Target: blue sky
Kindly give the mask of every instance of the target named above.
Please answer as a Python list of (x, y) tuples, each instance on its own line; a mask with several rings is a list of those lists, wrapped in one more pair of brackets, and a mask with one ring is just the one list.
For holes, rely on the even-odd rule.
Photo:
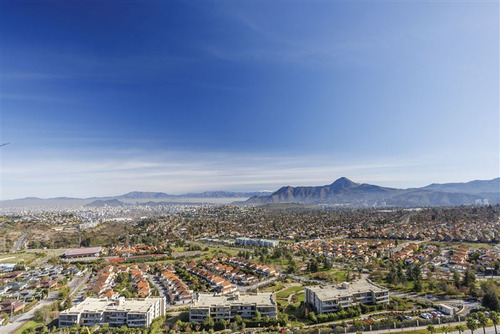
[(12, 143), (1, 149), (2, 198), (111, 195), (134, 190), (163, 191), (173, 193), (210, 190), (274, 190), (283, 185), (327, 184), (344, 175), (356, 181), (399, 187), (422, 186), (430, 183), (492, 178), (499, 176), (499, 5), (497, 1), (216, 1), (2, 1), (0, 13), (1, 45), (1, 141)]

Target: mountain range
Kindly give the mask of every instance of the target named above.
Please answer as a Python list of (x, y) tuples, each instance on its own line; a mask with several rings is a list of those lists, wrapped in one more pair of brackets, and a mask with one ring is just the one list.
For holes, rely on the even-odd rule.
[[(199, 193), (189, 193), (181, 195), (173, 195), (161, 192), (145, 192), (135, 191), (116, 196), (106, 197), (78, 198), (60, 197), (45, 199), (34, 197), (29, 197), (21, 199), (0, 201), (1, 208), (16, 207), (33, 207), (54, 206), (63, 207), (90, 206), (96, 207), (109, 206), (120, 206), (128, 204), (145, 204), (152, 205), (186, 203), (230, 203), (248, 205), (258, 205), (280, 203), (300, 203), (333, 205), (353, 207), (376, 206), (394, 206), (407, 207), (430, 206), (450, 206), (480, 204), (500, 204), (500, 178), (489, 180), (479, 180), (463, 183), (432, 184), (419, 188), (398, 189), (363, 183), (356, 183), (345, 177), (341, 177), (331, 184), (322, 186), (300, 186), (296, 187), (288, 186), (283, 187), (274, 192), (267, 191), (259, 192), (244, 192), (210, 191)], [(246, 199), (248, 200), (233, 202), (239, 199)]]
[(239, 199), (246, 199), (252, 197), (269, 195), (272, 191), (252, 192), (209, 191), (198, 193), (190, 193), (178, 195), (174, 195), (162, 192), (150, 192), (135, 191), (124, 194), (115, 196), (82, 198), (64, 197), (47, 198), (29, 197), (18, 199), (0, 201), (0, 207), (4, 208), (25, 207), (71, 207), (88, 206), (92, 207), (115, 206), (122, 206), (126, 204), (151, 204), (151, 205), (188, 203), (190, 204), (203, 203), (229, 203)]
[(275, 203), (307, 203), (358, 207), (363, 206), (400, 206), (405, 207), (428, 206), (451, 206), (477, 204), (500, 204), (500, 178), (462, 183), (432, 184), (427, 187), (403, 189), (383, 187), (364, 183), (356, 183), (345, 177), (341, 177), (331, 184), (322, 186), (300, 186), (296, 187), (286, 186), (267, 196), (253, 197), (239, 204), (257, 205)]

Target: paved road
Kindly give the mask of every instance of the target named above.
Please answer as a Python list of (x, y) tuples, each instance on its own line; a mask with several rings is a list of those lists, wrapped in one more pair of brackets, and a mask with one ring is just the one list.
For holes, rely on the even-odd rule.
[[(426, 326), (424, 327), (412, 327), (404, 329), (399, 329), (385, 330), (366, 332), (367, 333), (373, 334), (394, 333), (410, 331), (419, 330), (425, 330)], [(486, 329), (485, 333), (488, 334), (495, 334), (496, 332), (494, 327), (486, 327)], [(481, 334), (483, 333), (483, 329), (479, 328), (478, 330), (474, 331), (474, 333)], [(446, 325), (437, 325), (434, 327), (438, 329), (442, 327)], [(466, 331), (461, 333), (462, 334), (469, 333), (471, 331), (467, 329)], [(460, 334), (457, 330), (450, 333), (453, 334)], [(451, 324), (451, 326), (455, 326), (459, 324), (457, 323), (453, 323), (455, 324)], [(464, 324), (466, 323), (461, 323)]]
[(242, 292), (246, 292), (250, 291), (255, 290), (263, 286), (267, 285), (276, 281), (280, 277), (274, 277), (248, 286), (238, 286), (238, 289)]
[(314, 283), (325, 286), (326, 285), (335, 285), (335, 283), (333, 283), (325, 281), (312, 279), (294, 274), (287, 274), (294, 279), (299, 281), (306, 282)]
[(5, 326), (0, 329), (1, 333), (14, 333), (18, 329), (24, 325), (24, 323), (31, 319), (34, 315), (35, 311), (44, 306), (46, 306), (57, 300), (58, 296), (58, 291), (53, 291), (49, 293), (47, 298), (41, 301), (34, 307), (29, 311), (17, 316), (12, 317), (11, 320), (12, 322)]
[[(49, 305), (53, 302), (58, 299), (58, 291), (53, 291), (49, 293), (47, 298), (41, 301), (34, 307), (29, 311), (17, 316), (15, 316), (10, 319), (11, 323), (1, 328), (0, 331), (2, 333), (14, 333), (18, 329), (23, 326), (26, 322), (33, 318), (35, 311), (42, 307)], [(70, 296), (87, 281), (90, 275), (90, 271), (83, 276), (74, 278), (68, 285), (70, 289)]]
[(18, 238), (13, 247), (11, 252), (14, 253), (15, 253), (21, 250), (22, 247), (23, 249), (26, 240), (29, 235), (29, 232), (25, 232), (22, 236)]

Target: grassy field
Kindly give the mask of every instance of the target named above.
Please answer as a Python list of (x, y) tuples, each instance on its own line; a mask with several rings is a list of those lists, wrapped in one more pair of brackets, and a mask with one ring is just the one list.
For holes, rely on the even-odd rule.
[[(291, 305), (296, 308), (300, 306), (301, 303), (305, 301), (305, 292), (301, 292), (297, 294), (296, 297), (292, 297), (292, 303)], [(293, 298), (296, 298), (296, 301), (294, 302), (293, 303)]]
[(16, 331), (15, 334), (20, 334), (25, 330), (29, 330), (31, 329), (36, 330), (37, 327), (41, 325), (40, 324), (32, 320), (31, 320), (27, 322), (24, 325)]
[(216, 254), (221, 253), (226, 253), (230, 255), (231, 256), (237, 256), (237, 255), (239, 252), (239, 250), (231, 248), (220, 246), (222, 247), (208, 247), (208, 254), (210, 254), (210, 256), (216, 256)]
[(301, 286), (293, 286), (281, 291), (280, 291), (276, 293), (276, 297), (281, 299), (285, 299), (299, 291), (303, 290), (303, 287)]
[(36, 259), (36, 254), (34, 253), (26, 253), (22, 252), (24, 253), (16, 253), (0, 255), (0, 263), (21, 263), (19, 262), (29, 263)]
[(271, 292), (280, 290), (284, 288), (284, 284), (281, 282), (274, 282), (274, 284), (266, 287), (262, 289), (260, 289), (260, 291), (265, 292)]
[(288, 304), (289, 303), (285, 300), (281, 299), (277, 299), (276, 301), (278, 305), (279, 306), (284, 309)]
[(490, 250), (496, 246), (495, 244), (483, 243), (462, 242), (458, 243), (442, 242), (441, 242), (432, 242), (439, 244), (443, 246), (447, 246), (453, 249), (455, 249), (459, 247), (464, 245), (470, 247), (468, 248), (475, 249), (484, 248)]

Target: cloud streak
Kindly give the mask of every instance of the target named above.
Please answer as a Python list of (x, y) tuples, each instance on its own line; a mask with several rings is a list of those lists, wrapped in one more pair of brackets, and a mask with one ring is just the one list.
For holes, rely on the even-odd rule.
[(2, 199), (10, 199), (30, 196), (47, 197), (67, 196), (78, 197), (105, 196), (118, 194), (136, 190), (145, 191), (161, 191), (174, 194), (211, 190), (254, 191), (265, 189), (275, 190), (284, 185), (318, 185), (329, 184), (339, 177), (346, 176), (357, 182), (374, 183), (386, 186), (399, 187), (422, 186), (433, 182), (464, 181), (480, 177), (496, 177), (484, 171), (478, 174), (449, 171), (446, 180), (440, 174), (440, 169), (435, 166), (441, 162), (408, 158), (399, 160), (383, 159), (362, 162), (357, 159), (314, 155), (306, 156), (277, 156), (210, 152), (200, 153), (177, 152), (169, 153), (160, 152), (139, 156), (124, 152), (118, 154), (91, 158), (83, 156), (69, 159), (62, 156), (51, 159), (45, 159), (41, 156), (34, 156), (29, 166), (24, 160), (7, 154), (3, 155), (2, 181)]

